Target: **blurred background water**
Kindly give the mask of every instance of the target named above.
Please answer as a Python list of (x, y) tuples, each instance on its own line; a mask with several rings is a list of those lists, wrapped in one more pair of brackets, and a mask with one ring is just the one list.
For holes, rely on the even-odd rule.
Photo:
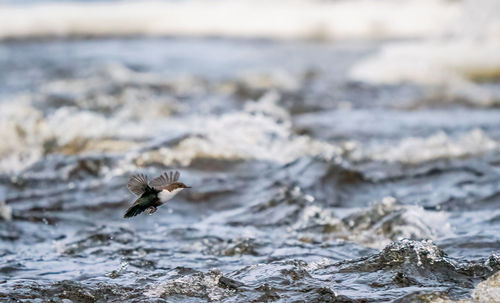
[[(500, 2), (493, 0), (389, 0), (197, 1), (4, 1), (0, 5), (0, 302), (495, 302), (500, 300)], [(192, 186), (153, 214), (126, 220), (121, 216), (134, 199), (125, 186), (130, 176), (141, 171), (153, 177), (169, 169), (179, 169), (182, 181)]]

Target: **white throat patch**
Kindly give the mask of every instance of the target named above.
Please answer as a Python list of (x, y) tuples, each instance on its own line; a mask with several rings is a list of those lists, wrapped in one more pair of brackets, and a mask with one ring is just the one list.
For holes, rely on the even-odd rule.
[(159, 198), (162, 203), (166, 203), (167, 201), (171, 199), (177, 194), (184, 189), (182, 188), (178, 188), (170, 192), (167, 190), (162, 190), (158, 195)]

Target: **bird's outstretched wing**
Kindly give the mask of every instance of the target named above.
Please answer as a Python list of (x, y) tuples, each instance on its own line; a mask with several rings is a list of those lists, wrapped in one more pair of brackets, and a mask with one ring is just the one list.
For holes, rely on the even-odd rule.
[(174, 171), (169, 171), (171, 172), (166, 172), (161, 175), (160, 176), (155, 178), (150, 182), (150, 186), (158, 190), (160, 190), (172, 183), (177, 182), (181, 174), (177, 171), (173, 172)]
[(148, 186), (148, 178), (146, 175), (142, 174), (138, 174), (131, 177), (127, 185), (128, 189), (133, 193), (139, 196), (143, 194)]

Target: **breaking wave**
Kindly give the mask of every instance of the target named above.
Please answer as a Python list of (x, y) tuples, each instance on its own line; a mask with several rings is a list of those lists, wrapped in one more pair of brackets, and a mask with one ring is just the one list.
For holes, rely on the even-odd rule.
[(370, 159), (370, 160), (390, 162), (397, 162), (409, 164), (414, 164), (442, 159), (447, 159), (462, 158), (479, 155), (498, 150), (500, 146), (499, 142), (489, 137), (480, 129), (475, 129), (457, 138), (450, 137), (443, 132), (438, 133), (427, 138), (405, 138), (395, 146), (387, 146), (361, 147), (352, 152), (351, 157), (357, 161)]
[[(215, 36), (241, 38), (315, 39), (392, 38), (421, 37), (442, 29), (458, 15), (461, 6), (457, 3), (433, 0), (418, 1), (414, 0), (404, 2), (363, 0), (342, 2), (294, 0), (283, 6), (281, 1), (229, 1), (225, 0), (211, 1), (188, 0), (190, 1), (132, 1), (97, 3), (77, 3), (24, 5), (20, 6), (8, 5), (0, 5), (0, 38), (66, 37), (79, 36), (87, 37), (144, 35), (149, 36)], [(280, 10), (280, 22), (276, 22), (275, 12)]]
[(496, 83), (500, 76), (500, 6), (498, 1), (492, 0), (483, 0), (479, 1), (463, 1), (460, 17), (449, 25), (445, 31), (437, 35), (428, 37), (422, 40), (407, 42), (397, 42), (384, 45), (378, 53), (362, 60), (352, 67), (350, 74), (351, 78), (361, 81), (378, 84), (391, 84), (414, 83), (433, 86), (439, 88), (430, 92), (427, 98), (440, 103), (458, 102), (476, 106), (498, 106), (500, 102), (500, 91), (497, 86), (491, 87), (483, 83)]

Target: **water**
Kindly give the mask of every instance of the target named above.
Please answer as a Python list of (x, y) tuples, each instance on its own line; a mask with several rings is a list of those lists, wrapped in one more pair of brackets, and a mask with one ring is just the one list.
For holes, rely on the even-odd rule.
[[(283, 28), (269, 28), (264, 2), (254, 11), (262, 14), (262, 28), (244, 18), (228, 33), (223, 26), (234, 19), (222, 19), (218, 25), (196, 16), (200, 3), (183, 1), (135, 3), (124, 2), (88, 3), (88, 13), (71, 17), (72, 0), (59, 6), (41, 1), (23, 1), (27, 14), (16, 17), (17, 9), (9, 0), (0, 9), (0, 37), (14, 38), (0, 43), (0, 302), (499, 302), (500, 242), (500, 88), (497, 75), (498, 21), (495, 1), (481, 0), (460, 2), (410, 1), (394, 10), (365, 10), (372, 2), (306, 2), (326, 14), (308, 14), (306, 19), (315, 41), (294, 39), (305, 33), (285, 22)], [(123, 214), (135, 198), (126, 188), (129, 177), (138, 172), (154, 177), (171, 168), (181, 171), (181, 181), (194, 188), (183, 191), (154, 214), (124, 219)], [(169, 27), (143, 27), (143, 12), (157, 11), (163, 5), (172, 5), (198, 22), (186, 36), (207, 28), (215, 38), (169, 37)], [(102, 16), (111, 16), (120, 11), (138, 15), (127, 28), (116, 30), (119, 21), (101, 23)], [(345, 9), (368, 14), (327, 23), (321, 18)], [(436, 12), (424, 28), (410, 20), (430, 11)], [(377, 31), (363, 29), (378, 15), (385, 16)], [(287, 7), (287, 17), (305, 8), (298, 2)], [(45, 22), (54, 12), (63, 17), (58, 24)], [(453, 25), (437, 26), (459, 14)], [(233, 8), (246, 11), (247, 1), (242, 1)], [(389, 41), (376, 39), (403, 37), (407, 40)], [(39, 23), (24, 22), (35, 14)], [(333, 37), (350, 39), (328, 42)], [(456, 14), (460, 6), (466, 13)], [(407, 9), (412, 13), (400, 18)]]
[[(1, 50), (2, 81), (1, 124), (4, 144), (0, 149), (2, 173), (0, 292), (1, 301), (112, 302), (211, 302), (408, 302), (443, 299), (455, 300), (488, 295), (495, 286), (475, 287), (500, 269), (499, 172), (500, 109), (427, 101), (432, 91), (417, 85), (376, 86), (351, 81), (346, 75), (356, 61), (378, 49), (378, 43), (319, 43), (208, 39), (116, 39), (3, 43)], [(155, 213), (126, 220), (121, 217), (133, 198), (124, 185), (135, 171), (154, 176), (173, 168), (181, 170), (181, 180), (194, 188), (185, 191)]]

